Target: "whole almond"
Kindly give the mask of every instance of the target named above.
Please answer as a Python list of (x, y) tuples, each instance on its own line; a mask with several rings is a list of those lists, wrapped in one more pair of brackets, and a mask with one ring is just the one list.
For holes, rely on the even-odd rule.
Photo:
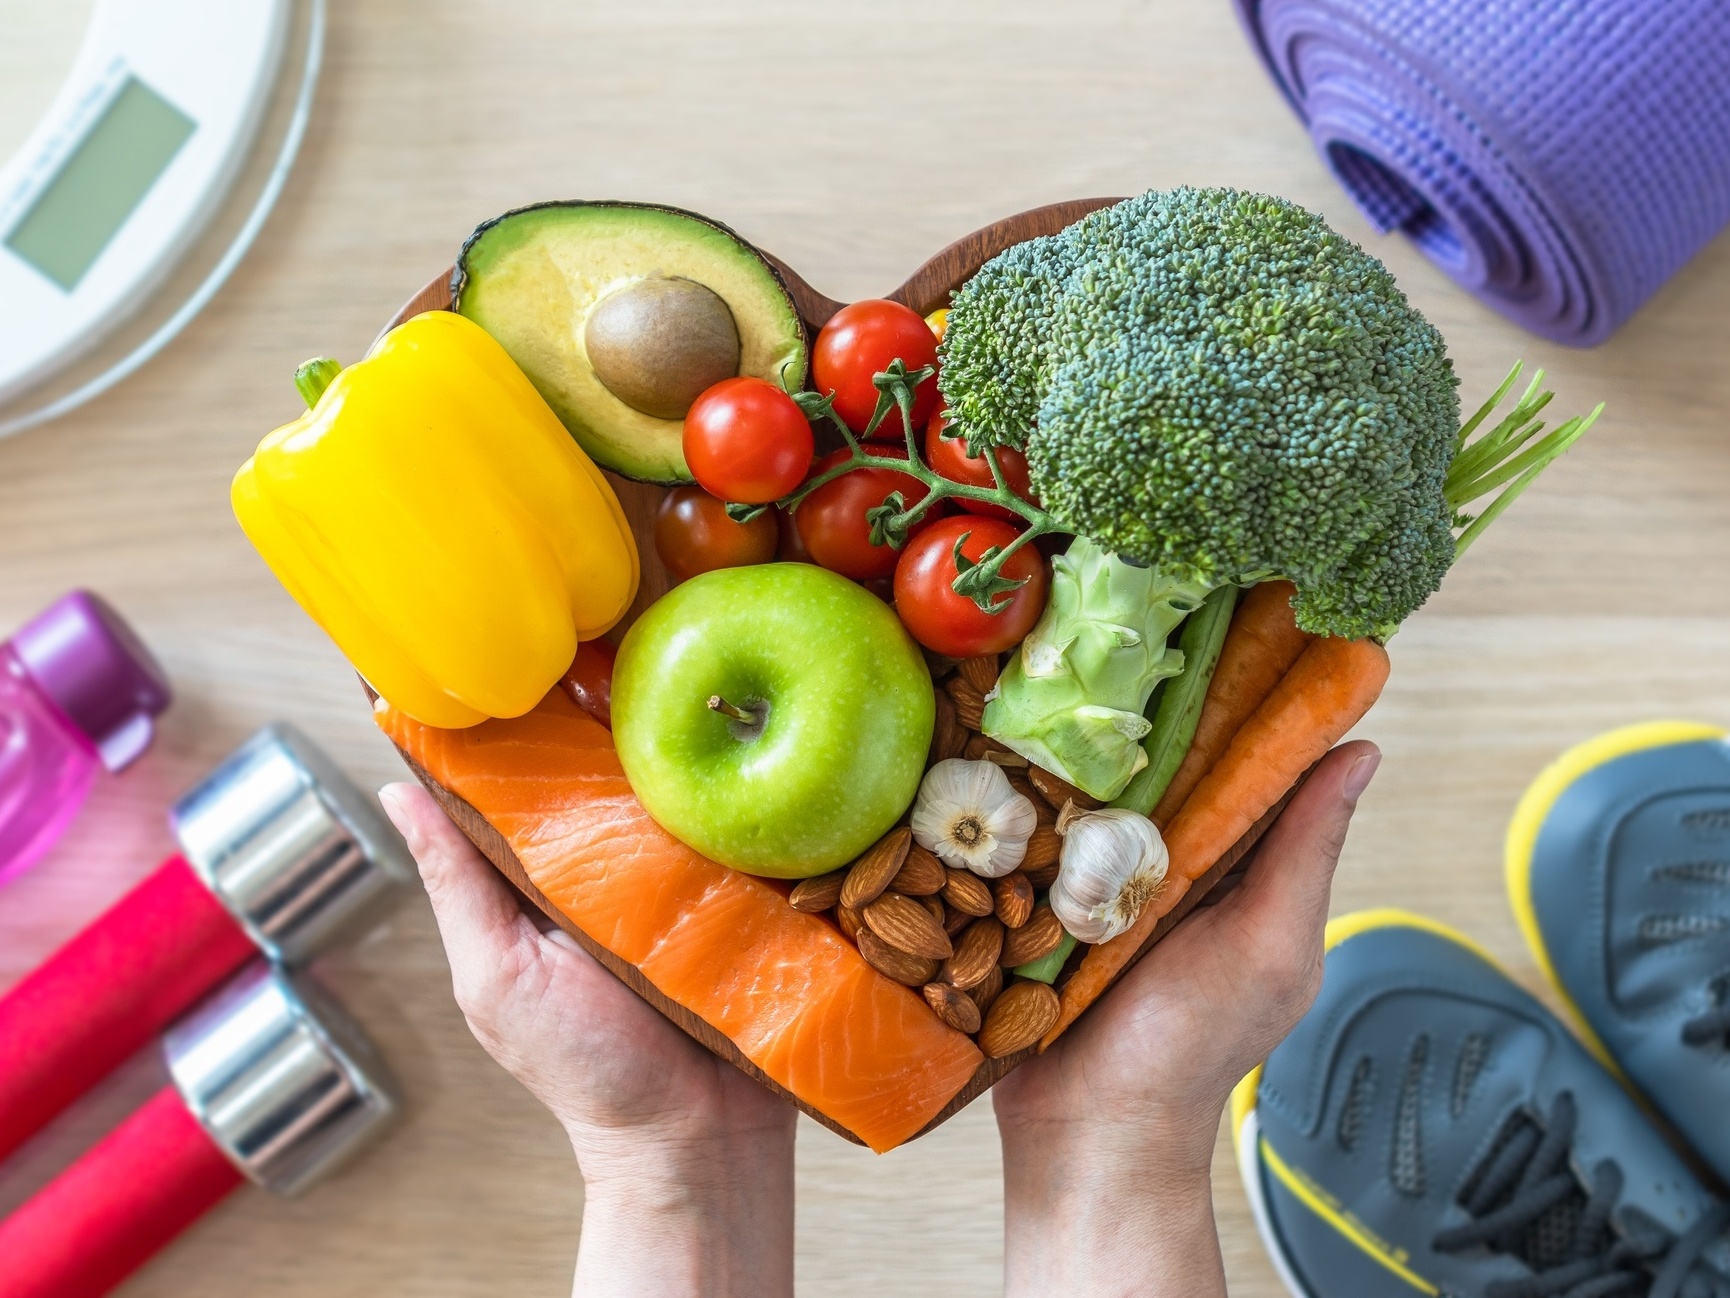
[(1049, 954), (1061, 944), (1064, 932), (1060, 922), (1047, 903), (1041, 902), (1034, 910), (1025, 924), (1009, 932), (1005, 939), (999, 962), (1007, 968), (1013, 968), (1033, 962)]
[(1046, 865), (1035, 868), (1022, 867), (1036, 893), (1048, 890), (1055, 881), (1059, 870), (1059, 864), (1056, 860)]
[(902, 951), (882, 941), (869, 928), (861, 928), (858, 933), (858, 949), (867, 962), (887, 977), (910, 987), (920, 987), (932, 980), (937, 968), (937, 962)]
[(983, 655), (963, 659), (957, 666), (958, 673), (982, 695), (989, 693), (997, 683), (1000, 671), (997, 655)]
[(947, 912), (944, 904), (939, 897), (929, 895), (913, 899), (923, 906), (932, 917), (935, 923), (941, 926), (945, 923)]
[(978, 1006), (961, 990), (943, 983), (929, 983), (923, 989), (924, 998), (941, 1020), (948, 1026), (959, 1032), (969, 1035), (979, 1030), (981, 1023), (981, 1015)]
[(995, 899), (995, 915), (1007, 929), (1018, 929), (1026, 924), (1034, 908), (1034, 890), (1025, 873), (1018, 870), (995, 881), (993, 888)]
[(983, 692), (958, 673), (946, 680), (942, 686), (953, 702), (959, 722), (969, 730), (977, 732), (981, 729), (984, 704)]
[(952, 939), (974, 921), (976, 917), (946, 905), (945, 910), (944, 930)]
[(943, 865), (929, 850), (916, 843), (911, 846), (901, 868), (889, 885), (889, 889), (910, 896), (932, 896), (942, 891), (947, 878)]
[(831, 909), (839, 900), (845, 871), (834, 871), (827, 874), (802, 880), (794, 886), (788, 900), (793, 909), (806, 913), (818, 913)]
[(1056, 1023), (1060, 1007), (1058, 995), (1049, 985), (1039, 981), (1021, 980), (1011, 984), (998, 996), (985, 1016), (978, 1038), (979, 1048), (989, 1058), (1002, 1058), (1032, 1046)]
[(991, 1006), (1002, 990), (1004, 981), (1004, 973), (1001, 967), (994, 965), (984, 980), (967, 991), (967, 995), (974, 1001), (982, 1016), (989, 1011)]
[(1083, 810), (1096, 810), (1102, 805), (1100, 801), (1054, 774), (1035, 765), (1029, 768), (1029, 778), (1034, 786), (1051, 807), (1060, 811), (1066, 801), (1073, 801), (1077, 808)]
[(887, 892), (862, 909), (863, 917), (868, 928), (886, 943), (912, 955), (934, 960), (947, 959), (953, 952), (953, 944), (943, 928), (920, 901), (891, 892)]
[(906, 858), (912, 841), (910, 827), (900, 825), (884, 836), (848, 868), (839, 896), (840, 903), (859, 910), (883, 893), (899, 871)]
[(938, 974), (938, 980), (964, 990), (972, 988), (985, 980), (993, 968), (997, 968), (1004, 937), (1004, 927), (994, 916), (976, 919), (961, 933), (951, 957), (943, 962)]
[(843, 933), (848, 939), (856, 942), (859, 933), (863, 925), (863, 919), (859, 910), (842, 905), (838, 905), (836, 909), (836, 916), (837, 922)]
[(982, 878), (966, 870), (948, 869), (943, 894), (944, 901), (953, 908), (974, 916), (983, 916), (993, 913), (995, 902), (989, 887)]
[(967, 742), (962, 755), (970, 760), (985, 760), (1011, 771), (1025, 771), (1030, 765), (1026, 758), (994, 740), (982, 735), (973, 735)]
[(1027, 871), (1037, 870), (1057, 863), (1061, 855), (1062, 839), (1055, 829), (1055, 824), (1038, 824), (1028, 839), (1020, 869)]
[(968, 740), (968, 732), (958, 719), (955, 706), (946, 692), (939, 690), (935, 692), (936, 710), (932, 741), (929, 752), (929, 764), (961, 756)]

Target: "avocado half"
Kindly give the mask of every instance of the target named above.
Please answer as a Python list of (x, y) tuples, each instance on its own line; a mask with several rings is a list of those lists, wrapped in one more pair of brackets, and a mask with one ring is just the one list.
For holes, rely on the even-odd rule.
[(581, 446), (598, 464), (631, 478), (669, 485), (693, 480), (682, 453), (683, 411), (701, 388), (732, 373), (763, 378), (793, 393), (804, 383), (807, 349), (805, 327), (780, 275), (759, 252), (724, 226), (690, 212), (668, 207), (611, 201), (547, 202), (509, 212), (479, 226), (464, 243), (452, 279), (453, 309), (482, 326), (511, 354)]

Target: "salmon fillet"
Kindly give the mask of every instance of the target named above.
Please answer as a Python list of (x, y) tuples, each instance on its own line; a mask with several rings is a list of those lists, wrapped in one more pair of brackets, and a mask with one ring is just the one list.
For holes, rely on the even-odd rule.
[(882, 976), (828, 922), (790, 908), (781, 889), (708, 860), (673, 837), (651, 819), (631, 791), (606, 728), (556, 690), (525, 716), (452, 731), (428, 727), (384, 706), (375, 714), (381, 729), (440, 784), (472, 805), (509, 843), (536, 886), (593, 940), (638, 967), (657, 989), (725, 1034), (763, 1073), (882, 1153), (915, 1135), (966, 1084), (984, 1058), (971, 1040), (941, 1023), (916, 992)]

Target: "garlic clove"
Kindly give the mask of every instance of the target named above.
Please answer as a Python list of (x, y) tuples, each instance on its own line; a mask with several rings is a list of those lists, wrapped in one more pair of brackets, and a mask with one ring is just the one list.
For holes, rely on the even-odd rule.
[(1128, 809), (1110, 808), (1082, 812), (1069, 803), (1058, 818), (1057, 829), (1064, 839), (1058, 872), (1046, 899), (1065, 929), (1081, 941), (1094, 944), (1110, 940), (1130, 928), (1163, 885), (1169, 868), (1168, 851), (1156, 827), (1148, 817)]
[(1038, 821), (1033, 802), (1013, 788), (1002, 769), (993, 762), (951, 758), (937, 763), (925, 774), (909, 820), (915, 840), (947, 864), (992, 879), (1012, 872), (1025, 857), (1028, 842)]

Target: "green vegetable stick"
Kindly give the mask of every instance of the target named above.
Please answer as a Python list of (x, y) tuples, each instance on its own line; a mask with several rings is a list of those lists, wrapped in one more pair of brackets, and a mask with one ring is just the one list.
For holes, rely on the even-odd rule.
[(1058, 947), (1041, 959), (1013, 968), (1012, 973), (1033, 980), (1051, 984), (1062, 969), (1065, 962), (1077, 944), (1077, 939), (1066, 931)]
[(1164, 682), (1151, 728), (1143, 743), (1149, 762), (1110, 805), (1148, 815), (1163, 796), (1193, 741), (1208, 686), (1216, 668), (1238, 595), (1237, 587), (1227, 586), (1214, 590), (1202, 607), (1186, 619), (1178, 642), (1185, 665), (1180, 675)]

